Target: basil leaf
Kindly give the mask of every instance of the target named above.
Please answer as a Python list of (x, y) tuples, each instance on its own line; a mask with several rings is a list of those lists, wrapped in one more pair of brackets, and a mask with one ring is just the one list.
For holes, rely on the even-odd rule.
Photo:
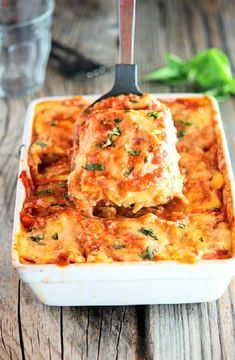
[(35, 242), (39, 242), (40, 240), (44, 238), (44, 234), (40, 233), (37, 234), (32, 236), (30, 236), (30, 239)]
[(187, 84), (196, 89), (209, 95), (215, 96), (220, 101), (222, 101), (230, 95), (235, 95), (235, 79), (232, 74), (231, 69), (231, 64), (227, 56), (221, 50), (214, 48), (209, 48), (197, 53), (191, 60), (186, 61), (172, 54), (166, 54), (166, 60), (167, 66), (154, 70), (147, 74), (144, 78), (145, 80), (156, 81), (169, 85)]
[(33, 143), (41, 147), (42, 148), (46, 148), (47, 146), (47, 144), (41, 141), (37, 141)]
[(111, 132), (108, 136), (107, 140), (105, 142), (97, 144), (97, 146), (101, 148), (105, 148), (111, 146), (113, 143), (113, 138), (114, 136), (118, 136), (121, 135), (121, 132), (119, 127), (114, 127)]
[(84, 168), (87, 170), (97, 171), (101, 171), (105, 170), (105, 166), (101, 164), (95, 163), (91, 164), (86, 164), (86, 166)]
[(119, 243), (113, 245), (115, 246), (112, 246), (116, 249), (121, 249), (127, 247), (125, 245), (121, 244), (117, 244)]
[(184, 119), (185, 118), (181, 118), (180, 117), (179, 122), (187, 126), (191, 126), (193, 123)]
[(156, 252), (156, 250), (151, 248), (152, 247), (147, 247), (146, 251), (140, 254), (140, 258), (141, 257), (144, 259), (148, 259), (152, 261), (154, 260), (154, 255)]
[(160, 113), (156, 111), (151, 111), (153, 112), (149, 112), (147, 115), (147, 116), (155, 118), (158, 118), (161, 114)]
[(181, 138), (185, 136), (186, 132), (186, 130), (182, 130), (178, 133), (178, 137)]
[(36, 190), (35, 194), (38, 195), (43, 195), (52, 194), (55, 192), (51, 189), (44, 189), (40, 190)]
[(51, 238), (55, 240), (58, 240), (59, 238), (58, 233), (54, 233)]
[(127, 151), (130, 155), (134, 156), (138, 156), (141, 152), (141, 150), (135, 150), (129, 147), (130, 146), (126, 144), (124, 148), (126, 152)]
[(146, 236), (150, 236), (152, 238), (156, 240), (158, 240), (157, 236), (154, 234), (153, 230), (149, 228), (141, 227), (138, 231), (142, 233), (142, 234)]
[(134, 169), (134, 167), (132, 167), (124, 171), (124, 175), (125, 177), (129, 177), (129, 176)]

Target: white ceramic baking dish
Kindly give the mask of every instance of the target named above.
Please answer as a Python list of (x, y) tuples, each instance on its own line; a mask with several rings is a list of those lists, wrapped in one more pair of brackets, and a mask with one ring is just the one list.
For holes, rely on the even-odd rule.
[[(20, 278), (29, 285), (36, 297), (43, 303), (49, 305), (67, 306), (74, 305), (80, 306), (85, 305), (119, 305), (142, 304), (168, 304), (212, 301), (220, 297), (225, 291), (235, 273), (235, 251), (232, 258), (223, 260), (203, 260), (196, 264), (186, 264), (170, 261), (131, 263), (91, 264), (73, 264), (66, 267), (59, 267), (55, 265), (26, 265), (19, 262), (15, 244), (16, 235), (19, 230), (20, 222), (19, 214), (25, 197), (25, 191), (20, 179), (18, 179), (14, 221), (12, 255), (13, 266), (18, 270)], [(233, 178), (231, 164), (221, 119), (217, 102), (212, 98), (215, 112), (216, 130), (219, 141), (220, 152), (219, 160), (227, 179), (227, 190), (233, 200), (229, 202), (229, 213), (234, 217), (234, 201)], [(40, 98), (32, 102), (27, 111), (22, 143), (24, 146), (21, 152), (19, 174), (23, 169), (29, 173), (28, 164), (28, 148), (31, 141), (31, 137), (35, 106), (42, 101), (60, 99), (61, 97)], [(156, 94), (158, 98), (199, 97), (202, 95), (188, 94)], [(95, 96), (87, 96), (93, 100)]]

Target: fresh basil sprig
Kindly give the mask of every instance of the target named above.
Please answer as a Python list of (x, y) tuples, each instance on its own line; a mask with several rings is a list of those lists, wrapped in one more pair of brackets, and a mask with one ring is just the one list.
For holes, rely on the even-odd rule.
[(190, 60), (186, 61), (175, 55), (171, 54), (166, 54), (166, 59), (167, 65), (152, 71), (143, 78), (146, 80), (160, 82), (171, 86), (183, 84), (184, 85), (190, 85), (199, 91), (216, 97), (220, 101), (225, 100), (230, 94), (235, 96), (235, 77), (232, 73), (231, 68), (231, 64), (228, 58), (221, 50), (214, 48), (209, 48), (198, 53)]

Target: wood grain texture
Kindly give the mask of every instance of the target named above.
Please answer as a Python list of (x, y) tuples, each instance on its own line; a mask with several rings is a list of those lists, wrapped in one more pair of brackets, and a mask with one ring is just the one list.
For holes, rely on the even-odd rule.
[[(10, 256), (11, 236), (18, 163), (18, 149), (20, 144), (25, 111), (32, 97), (26, 97), (22, 99), (0, 99), (0, 359), (33, 359), (93, 360), (134, 359), (179, 360), (183, 359), (230, 360), (235, 358), (234, 330), (235, 288), (235, 279), (231, 284), (229, 289), (222, 298), (215, 302), (199, 304), (115, 307), (80, 307), (56, 308), (44, 306), (37, 302), (25, 284), (20, 284), (16, 273), (12, 270)], [(182, 0), (137, 0), (136, 39), (136, 48), (135, 57), (139, 67), (139, 76), (164, 63), (164, 54), (168, 51), (188, 59), (196, 52), (208, 46), (216, 46), (227, 52), (235, 67), (235, 2), (231, 0), (200, 0), (196, 1)], [(58, 0), (54, 20), (53, 35), (56, 39), (79, 49), (86, 55), (108, 66), (112, 66), (118, 58), (118, 25), (116, 0), (66, 1)], [(46, 82), (42, 90), (34, 96), (104, 93), (111, 88), (113, 77), (111, 72), (96, 78), (78, 81), (64, 79), (50, 63), (48, 69)], [(223, 119), (233, 165), (235, 171), (235, 100), (231, 99), (221, 105)], [(143, 91), (162, 92), (169, 92), (169, 87), (140, 82)], [(185, 90), (176, 87), (175, 91)]]

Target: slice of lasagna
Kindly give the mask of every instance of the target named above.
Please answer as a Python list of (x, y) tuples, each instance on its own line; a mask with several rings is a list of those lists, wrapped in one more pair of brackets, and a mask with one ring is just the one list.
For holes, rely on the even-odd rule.
[(69, 177), (69, 191), (78, 206), (86, 215), (91, 216), (95, 206), (101, 202), (107, 206), (114, 205), (121, 207), (131, 207), (134, 213), (144, 207), (155, 206), (166, 203), (175, 197), (182, 198), (183, 179), (180, 173), (178, 165), (179, 157), (175, 146), (177, 141), (176, 132), (169, 109), (154, 98), (149, 95), (141, 97), (131, 95), (123, 96), (115, 98), (110, 98), (96, 105), (80, 116), (76, 123), (75, 128), (73, 163), (73, 170)]

